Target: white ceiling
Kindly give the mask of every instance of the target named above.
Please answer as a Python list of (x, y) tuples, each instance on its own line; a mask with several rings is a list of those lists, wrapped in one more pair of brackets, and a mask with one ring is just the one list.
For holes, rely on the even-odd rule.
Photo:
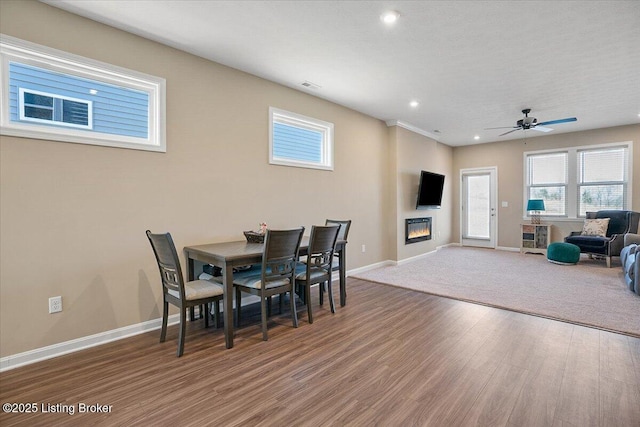
[[(554, 125), (552, 134), (640, 123), (640, 1), (216, 1), (149, 1), (45, 0), (49, 4), (351, 108), (390, 123), (400, 122), (451, 146), (524, 138), (524, 130), (499, 137), (506, 130), (483, 130), (488, 127), (513, 126), (522, 116), (521, 109), (530, 108), (539, 122), (577, 116), (577, 122)], [(395, 25), (387, 26), (379, 18), (385, 10), (397, 10), (401, 16)], [(300, 84), (307, 80), (321, 87), (309, 90)], [(540, 132), (526, 131), (526, 138), (546, 135)], [(419, 108), (408, 107), (410, 100), (419, 100)]]

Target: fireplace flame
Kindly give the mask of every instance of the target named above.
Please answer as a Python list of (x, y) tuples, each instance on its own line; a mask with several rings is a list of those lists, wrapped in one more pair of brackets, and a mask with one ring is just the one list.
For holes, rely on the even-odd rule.
[(409, 231), (408, 238), (411, 239), (422, 237), (431, 235), (427, 227), (422, 227), (418, 229), (413, 229)]

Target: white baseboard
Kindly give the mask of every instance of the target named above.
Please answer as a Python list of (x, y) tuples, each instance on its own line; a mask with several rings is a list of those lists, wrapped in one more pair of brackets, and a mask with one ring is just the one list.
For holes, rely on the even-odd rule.
[(513, 252), (520, 252), (520, 248), (512, 247), (502, 247), (498, 246), (497, 248), (496, 246), (496, 250), (499, 250)]
[(415, 256), (396, 261), (394, 265), (401, 265), (420, 259), (435, 253), (438, 249), (428, 252)]
[[(13, 355), (0, 358), (0, 372), (12, 369), (88, 348), (155, 330), (160, 329), (162, 324), (162, 318), (156, 319), (96, 334), (48, 346)], [(179, 314), (169, 315), (168, 324), (171, 325), (179, 323)]]
[(390, 260), (386, 260), (384, 261), (362, 267), (350, 270), (347, 271), (347, 276), (350, 276), (354, 275), (374, 269), (387, 266), (395, 265), (395, 262)]
[(446, 247), (459, 247), (463, 246), (459, 243), (457, 242), (453, 242), (451, 243), (446, 244), (439, 246), (437, 246), (437, 250), (438, 249)]

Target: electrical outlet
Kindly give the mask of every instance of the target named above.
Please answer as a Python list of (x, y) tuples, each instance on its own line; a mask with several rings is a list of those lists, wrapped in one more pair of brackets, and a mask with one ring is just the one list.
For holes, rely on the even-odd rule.
[(366, 248), (364, 244), (362, 246), (362, 253), (365, 253), (366, 252)]
[(56, 296), (58, 297), (53, 297), (49, 298), (49, 314), (59, 312), (63, 311), (62, 310), (62, 297), (60, 296)]

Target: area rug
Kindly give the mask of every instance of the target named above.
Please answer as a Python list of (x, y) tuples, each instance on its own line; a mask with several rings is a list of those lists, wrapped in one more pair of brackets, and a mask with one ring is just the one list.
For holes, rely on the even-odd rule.
[(360, 279), (414, 290), (436, 295), (554, 319), (634, 336), (640, 338), (640, 297), (627, 289), (619, 261), (608, 269), (604, 260), (592, 260), (583, 255), (578, 265), (559, 265), (548, 262), (544, 256), (497, 250), (462, 247), (445, 247), (423, 257), (395, 266), (387, 266), (363, 272), (352, 276)]

